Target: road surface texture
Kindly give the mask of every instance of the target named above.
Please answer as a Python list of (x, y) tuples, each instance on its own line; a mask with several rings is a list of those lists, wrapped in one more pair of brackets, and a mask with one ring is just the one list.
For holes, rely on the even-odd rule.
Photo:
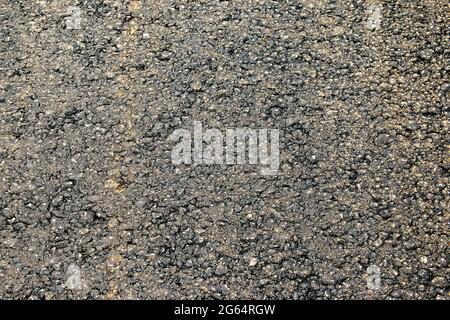
[[(241, 1), (135, 0), (123, 1), (101, 0), (4, 0), (0, 1), (0, 299), (157, 299), (202, 298), (233, 299), (448, 299), (449, 277), (449, 86), (449, 8), (446, 0), (399, 1), (323, 0), (249, 0)], [(175, 129), (192, 129), (193, 121), (200, 121), (205, 128), (257, 128), (280, 129), (280, 167), (277, 175), (262, 175), (256, 165), (173, 165), (170, 154), (175, 144), (168, 138)]]

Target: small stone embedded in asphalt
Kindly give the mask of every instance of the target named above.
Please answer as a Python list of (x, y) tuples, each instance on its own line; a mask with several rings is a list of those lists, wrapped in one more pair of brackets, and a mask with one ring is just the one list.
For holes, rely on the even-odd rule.
[(219, 276), (223, 276), (223, 275), (227, 274), (228, 270), (228, 269), (225, 265), (221, 264), (220, 264), (216, 267), (215, 274)]
[(192, 83), (191, 88), (195, 91), (199, 91), (201, 88), (201, 83), (198, 81), (196, 81)]
[(447, 286), (447, 282), (445, 278), (443, 277), (437, 277), (433, 279), (432, 282), (433, 285), (440, 288), (446, 288)]
[(83, 288), (81, 276), (81, 272), (80, 267), (74, 264), (70, 264), (67, 271), (68, 277), (66, 281), (66, 287), (71, 290), (80, 290)]
[(252, 267), (257, 265), (258, 260), (255, 258), (251, 258), (249, 262), (249, 266)]
[[(1, 40), (0, 117), (0, 299), (448, 299), (449, 108), (448, 1), (320, 1), (298, 0), (272, 1), (100, 1), (15, 1), (0, 1)], [(255, 165), (246, 154), (242, 164), (224, 162), (220, 164), (191, 163), (173, 164), (171, 155), (176, 143), (169, 138), (178, 129), (195, 136), (194, 121), (203, 124), (202, 133), (244, 128), (279, 132), (279, 168), (275, 175), (262, 175), (260, 168), (265, 153), (258, 153)], [(226, 138), (215, 145), (203, 136), (189, 156), (203, 156), (227, 144)], [(259, 149), (264, 140), (247, 135), (243, 141), (255, 142)], [(240, 154), (237, 147), (228, 157)]]

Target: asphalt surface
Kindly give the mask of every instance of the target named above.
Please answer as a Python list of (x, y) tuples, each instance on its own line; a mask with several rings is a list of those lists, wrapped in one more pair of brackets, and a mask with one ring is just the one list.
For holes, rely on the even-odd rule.
[[(207, 1), (111, 1), (49, 1), (1, 0), (0, 13), (0, 299), (134, 299), (201, 298), (236, 299), (449, 299), (449, 187), (449, 9), (447, 1), (324, 1)], [(254, 165), (172, 165), (170, 153), (174, 145), (168, 138), (175, 129), (192, 127), (193, 121), (201, 121), (206, 128), (242, 127), (280, 129), (280, 167), (278, 175), (262, 176)], [(371, 265), (380, 268), (381, 286), (374, 289), (367, 285)], [(79, 29), (70, 26), (69, 6), (79, 7), (82, 18)]]

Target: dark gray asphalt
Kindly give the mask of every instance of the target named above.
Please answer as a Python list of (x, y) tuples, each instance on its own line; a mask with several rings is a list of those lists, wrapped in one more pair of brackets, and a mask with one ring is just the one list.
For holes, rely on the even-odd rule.
[[(449, 299), (449, 179), (450, 151), (448, 86), (449, 56), (448, 2), (443, 0), (388, 1), (330, 0), (163, 1), (61, 0), (57, 1), (1, 0), (0, 11), (0, 299), (146, 299), (187, 298), (364, 299)], [(205, 127), (223, 129), (233, 127), (280, 129), (280, 167), (278, 175), (264, 177), (253, 165), (172, 165), (170, 154), (174, 144), (167, 138), (175, 129), (192, 127), (193, 121), (201, 121)], [(380, 288), (370, 288), (371, 267), (380, 268)], [(71, 5), (81, 10), (79, 29), (68, 10)]]

